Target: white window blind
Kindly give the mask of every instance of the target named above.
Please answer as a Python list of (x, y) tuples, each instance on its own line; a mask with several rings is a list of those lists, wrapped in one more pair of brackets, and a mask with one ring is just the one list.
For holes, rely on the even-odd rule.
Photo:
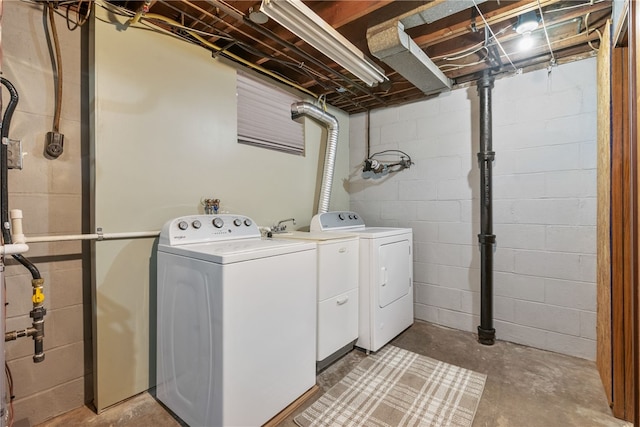
[(277, 87), (242, 73), (237, 72), (237, 92), (238, 142), (300, 155), (304, 155), (304, 129), (302, 124), (291, 119), (291, 104), (300, 100), (289, 93)]

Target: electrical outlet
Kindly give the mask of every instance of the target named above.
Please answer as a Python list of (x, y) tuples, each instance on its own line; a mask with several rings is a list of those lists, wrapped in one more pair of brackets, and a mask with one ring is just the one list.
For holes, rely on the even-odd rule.
[(63, 152), (64, 135), (56, 131), (52, 131), (46, 133), (45, 151), (46, 155), (50, 156), (50, 158), (55, 159), (59, 157)]
[(22, 169), (22, 149), (20, 140), (7, 139), (7, 163), (9, 169)]

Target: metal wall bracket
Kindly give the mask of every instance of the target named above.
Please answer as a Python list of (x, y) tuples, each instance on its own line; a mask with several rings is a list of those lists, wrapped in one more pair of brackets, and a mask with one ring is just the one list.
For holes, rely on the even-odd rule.
[(22, 151), (21, 140), (15, 140), (7, 138), (4, 138), (2, 143), (7, 145), (7, 163), (9, 169), (22, 169)]

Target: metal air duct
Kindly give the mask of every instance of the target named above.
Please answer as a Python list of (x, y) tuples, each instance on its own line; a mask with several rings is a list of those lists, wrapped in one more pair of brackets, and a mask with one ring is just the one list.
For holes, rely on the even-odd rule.
[(426, 94), (438, 93), (452, 88), (452, 83), (428, 57), (422, 50), (404, 31), (404, 25), (398, 19), (378, 25), (367, 30), (368, 45), (372, 55), (383, 61), (419, 89)]
[(291, 111), (292, 119), (295, 120), (303, 116), (307, 116), (312, 118), (326, 126), (329, 134), (325, 154), (324, 167), (321, 187), (318, 204), (318, 214), (328, 212), (331, 193), (331, 189), (335, 167), (335, 160), (337, 148), (339, 126), (336, 118), (332, 115), (314, 105), (307, 102), (297, 102), (291, 105)]
[(367, 30), (367, 39), (369, 48), (372, 55), (381, 60), (426, 94), (433, 94), (452, 89), (452, 81), (446, 77), (424, 52), (409, 36), (404, 30), (413, 27), (430, 23), (479, 4), (487, 0), (436, 0), (395, 18), (372, 27)]

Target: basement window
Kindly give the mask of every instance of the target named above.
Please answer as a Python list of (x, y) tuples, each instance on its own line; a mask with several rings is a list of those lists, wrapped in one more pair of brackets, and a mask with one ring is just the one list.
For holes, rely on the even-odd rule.
[(237, 72), (237, 114), (238, 142), (241, 143), (298, 155), (304, 155), (304, 128), (302, 124), (291, 119), (291, 104), (300, 100), (288, 92), (275, 86), (243, 73)]

